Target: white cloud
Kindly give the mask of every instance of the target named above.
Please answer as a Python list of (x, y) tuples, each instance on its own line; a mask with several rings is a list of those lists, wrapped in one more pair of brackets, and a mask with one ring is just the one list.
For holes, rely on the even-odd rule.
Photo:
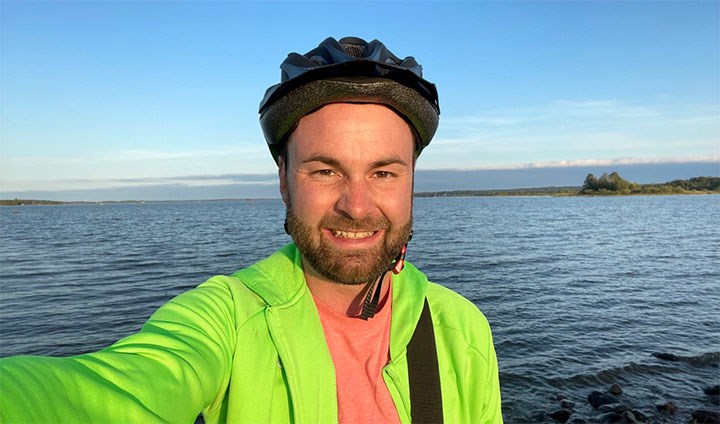
[(593, 158), (569, 160), (553, 160), (522, 163), (518, 162), (514, 162), (467, 167), (457, 167), (439, 168), (418, 166), (418, 169), (425, 170), (460, 170), (464, 171), (477, 170), (511, 170), (545, 168), (555, 168), (597, 166), (630, 165), (649, 165), (672, 164), (699, 163), (704, 163), (717, 164), (720, 171), (720, 155), (713, 155), (709, 156), (658, 157), (624, 157), (605, 159), (593, 159)]
[(72, 189), (73, 190), (104, 189), (136, 187), (170, 186), (190, 188), (195, 187), (208, 187), (238, 185), (269, 186), (274, 186), (278, 184), (277, 177), (273, 174), (239, 174), (235, 175), (184, 176), (161, 178), (135, 178), (101, 179), (97, 178), (89, 179), (64, 179), (44, 180), (40, 179), (28, 180), (17, 180), (3, 181), (0, 187), (0, 191), (55, 191)]
[(610, 100), (595, 100), (585, 101), (559, 100), (545, 105), (487, 110), (471, 115), (443, 117), (437, 137), (423, 155), (419, 166), (433, 169), (495, 167), (507, 164), (579, 161), (589, 158), (605, 160), (621, 157), (658, 158), (671, 157), (707, 157), (720, 155), (720, 105), (636, 105)]
[[(439, 133), (417, 163), (420, 169), (512, 169), (539, 167), (684, 162), (693, 161), (720, 161), (720, 104), (678, 106), (636, 105), (610, 100), (593, 100), (587, 101), (559, 100), (546, 105), (488, 110), (466, 116), (442, 116)], [(276, 167), (264, 145), (256, 144), (250, 147), (229, 146), (190, 150), (124, 150), (76, 155), (15, 156), (5, 153), (0, 155), (0, 190), (7, 191), (122, 187), (175, 184), (188, 187), (193, 186), (244, 184), (276, 184), (276, 177), (268, 177), (263, 180), (238, 178), (237, 174), (275, 174)]]
[[(7, 191), (41, 189), (95, 188), (116, 187), (137, 184), (151, 184), (154, 180), (159, 184), (173, 183), (172, 178), (182, 178), (182, 184), (188, 185), (192, 182), (186, 179), (186, 175), (204, 175), (217, 176), (239, 174), (271, 174), (276, 172), (275, 164), (264, 146), (254, 148), (232, 147), (202, 150), (174, 151), (146, 150), (127, 150), (80, 156), (31, 156), (17, 157), (6, 155), (0, 156), (0, 189)], [(215, 185), (223, 184), (223, 179), (219, 178), (211, 182)], [(227, 184), (237, 184), (242, 182), (231, 181)]]
[(559, 100), (545, 105), (524, 107), (506, 108), (491, 110), (480, 114), (443, 118), (441, 124), (450, 130), (458, 130), (481, 127), (504, 127), (537, 123), (547, 123), (551, 121), (562, 120), (568, 123), (570, 119), (584, 118), (586, 123), (600, 119), (630, 120), (656, 118), (662, 115), (660, 111), (647, 106), (629, 105), (614, 101), (604, 100), (576, 101), (572, 100)]

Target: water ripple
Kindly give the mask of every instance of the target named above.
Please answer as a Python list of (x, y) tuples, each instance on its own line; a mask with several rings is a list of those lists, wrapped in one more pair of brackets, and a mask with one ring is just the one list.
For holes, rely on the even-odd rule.
[[(651, 413), (655, 403), (675, 402), (684, 418), (690, 409), (708, 406), (701, 388), (720, 383), (720, 313), (720, 231), (716, 223), (719, 196), (667, 196), (618, 198), (424, 198), (415, 200), (415, 234), (407, 257), (433, 280), (462, 293), (484, 311), (492, 326), (499, 360), (505, 422), (526, 422), (557, 406), (555, 396), (562, 392), (576, 402), (578, 413), (590, 413), (585, 399), (591, 390), (603, 390), (614, 381), (624, 387), (624, 401)], [(179, 203), (175, 204), (50, 206), (0, 209), (0, 356), (23, 354), (68, 355), (97, 350), (137, 330), (160, 304), (216, 274), (227, 274), (263, 258), (290, 240), (283, 232), (284, 206), (279, 201)], [(659, 352), (679, 358), (672, 362), (653, 355)]]

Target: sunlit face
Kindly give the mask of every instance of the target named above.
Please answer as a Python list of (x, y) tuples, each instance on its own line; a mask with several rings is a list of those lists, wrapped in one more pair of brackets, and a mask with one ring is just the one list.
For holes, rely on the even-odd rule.
[(288, 141), (287, 152), (280, 164), (281, 193), (287, 206), (287, 220), (289, 232), (302, 254), (305, 272), (341, 284), (362, 284), (371, 281), (387, 268), (407, 241), (412, 227), (412, 200), (414, 157), (414, 145), (411, 131), (407, 123), (395, 112), (383, 105), (338, 103), (328, 105), (302, 118)]

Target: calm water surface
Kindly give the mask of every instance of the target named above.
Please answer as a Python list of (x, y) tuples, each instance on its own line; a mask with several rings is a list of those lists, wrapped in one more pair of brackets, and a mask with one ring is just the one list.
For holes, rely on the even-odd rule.
[[(577, 415), (592, 416), (586, 394), (618, 382), (624, 389), (623, 400), (647, 414), (654, 414), (654, 405), (672, 401), (680, 408), (676, 417), (656, 418), (663, 422), (686, 422), (693, 408), (718, 409), (702, 392), (703, 387), (720, 383), (720, 231), (718, 227), (720, 196), (661, 196), (604, 198), (420, 198), (415, 201), (415, 234), (407, 257), (433, 280), (462, 293), (482, 309), (492, 325), (500, 366), (505, 422), (538, 422), (544, 413), (559, 408), (555, 396), (563, 393), (576, 403)], [(216, 274), (228, 274), (266, 256), (289, 241), (282, 228), (284, 209), (279, 200), (256, 201), (0, 207), (0, 356), (23, 354), (68, 355), (97, 350), (139, 329), (152, 312), (167, 300)], [(677, 354), (679, 361), (660, 361), (653, 353)]]

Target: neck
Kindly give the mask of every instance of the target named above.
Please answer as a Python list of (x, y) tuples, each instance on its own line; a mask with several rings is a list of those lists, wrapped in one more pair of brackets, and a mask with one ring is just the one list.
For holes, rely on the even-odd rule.
[[(305, 277), (308, 287), (313, 295), (335, 312), (349, 316), (360, 316), (364, 300), (368, 290), (372, 284), (372, 281), (362, 284), (354, 285), (341, 284), (327, 279), (317, 273), (303, 260), (304, 271)], [(390, 285), (386, 279), (381, 288), (380, 299), (384, 299), (389, 289)]]

